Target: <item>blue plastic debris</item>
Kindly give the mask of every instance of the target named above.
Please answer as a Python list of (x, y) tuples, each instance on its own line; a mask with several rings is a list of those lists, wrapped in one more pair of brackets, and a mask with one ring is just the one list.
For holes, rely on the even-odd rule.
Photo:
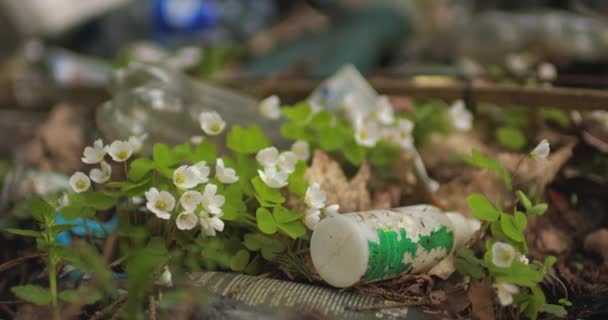
[(74, 224), (75, 226), (58, 234), (56, 239), (58, 243), (63, 246), (67, 246), (71, 243), (73, 235), (84, 236), (90, 235), (92, 238), (101, 240), (106, 238), (110, 234), (116, 230), (118, 223), (118, 218), (114, 215), (107, 222), (98, 222), (92, 219), (80, 218), (68, 220), (63, 218), (59, 212), (57, 212), (55, 218), (55, 223), (58, 225)]

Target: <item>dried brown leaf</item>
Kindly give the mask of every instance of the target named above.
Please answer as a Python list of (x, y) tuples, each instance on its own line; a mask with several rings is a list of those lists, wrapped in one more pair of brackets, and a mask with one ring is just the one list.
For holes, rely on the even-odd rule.
[(368, 163), (363, 163), (354, 177), (349, 180), (346, 176), (338, 163), (321, 150), (316, 150), (313, 157), (312, 163), (306, 174), (306, 178), (310, 183), (315, 182), (319, 184), (322, 190), (326, 192), (327, 196), (326, 204), (340, 204), (340, 212), (353, 212), (367, 210), (371, 208), (372, 201), (367, 186), (371, 173)]
[(472, 315), (473, 319), (490, 320), (495, 319), (494, 306), (493, 298), (494, 294), (491, 284), (490, 280), (487, 278), (482, 281), (473, 281), (470, 286), (468, 292), (468, 297), (471, 302), (472, 310)]
[(69, 173), (80, 168), (81, 166), (80, 158), (85, 145), (84, 121), (82, 115), (75, 106), (64, 104), (59, 104), (51, 112), (46, 122), (41, 126), (36, 135), (25, 150), (25, 158), (31, 164), (43, 170), (64, 172)]
[(584, 241), (584, 247), (586, 251), (598, 254), (603, 258), (604, 264), (606, 266), (608, 266), (608, 229), (604, 228), (593, 232), (587, 235)]

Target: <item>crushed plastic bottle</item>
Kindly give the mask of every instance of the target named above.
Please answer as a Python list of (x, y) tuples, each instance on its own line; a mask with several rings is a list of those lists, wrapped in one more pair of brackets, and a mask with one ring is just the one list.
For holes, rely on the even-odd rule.
[(111, 100), (103, 104), (96, 114), (97, 125), (108, 140), (124, 140), (133, 135), (147, 134), (151, 144), (160, 142), (171, 144), (177, 144), (189, 141), (191, 137), (201, 135), (202, 131), (198, 119), (199, 114), (204, 111), (217, 111), (229, 125), (248, 125), (255, 124), (261, 127), (273, 141), (281, 141), (278, 122), (267, 119), (257, 112), (258, 99), (200, 81), (196, 81), (180, 73), (160, 66), (137, 63), (132, 63), (127, 68), (116, 71), (110, 83)]

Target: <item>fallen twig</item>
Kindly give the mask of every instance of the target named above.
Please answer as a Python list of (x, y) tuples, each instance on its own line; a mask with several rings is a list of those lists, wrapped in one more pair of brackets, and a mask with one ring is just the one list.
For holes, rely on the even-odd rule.
[(150, 295), (148, 298), (148, 302), (149, 306), (148, 305), (149, 311), (149, 319), (152, 320), (157, 320), (156, 307), (155, 299), (154, 295)]
[(121, 305), (126, 301), (127, 297), (126, 293), (125, 295), (120, 296), (110, 304), (106, 306), (102, 309), (97, 311), (90, 319), (91, 320), (97, 320), (101, 319), (106, 315), (108, 314), (117, 307)]
[(18, 265), (28, 260), (36, 258), (43, 257), (49, 255), (46, 253), (36, 253), (38, 254), (33, 254), (28, 256), (20, 257), (6, 262), (0, 265), (0, 272), (5, 271), (3, 270), (9, 269)]

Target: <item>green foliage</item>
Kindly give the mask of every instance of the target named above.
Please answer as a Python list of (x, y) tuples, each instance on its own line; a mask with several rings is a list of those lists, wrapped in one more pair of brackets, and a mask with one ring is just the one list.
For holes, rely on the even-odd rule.
[(23, 286), (16, 286), (11, 288), (11, 291), (18, 297), (23, 300), (34, 304), (41, 305), (49, 305), (51, 302), (51, 294), (49, 290), (45, 288), (39, 286), (33, 285), (25, 285)]
[(446, 110), (447, 106), (444, 102), (438, 101), (430, 101), (426, 102), (416, 102), (414, 106), (416, 110), (414, 121), (415, 125), (414, 128), (414, 135), (417, 140), (417, 144), (423, 145), (427, 143), (430, 136), (433, 132), (447, 133), (449, 127), (446, 120), (444, 111)]
[(245, 250), (239, 250), (231, 259), (230, 264), (230, 268), (234, 271), (244, 271), (248, 264), (250, 259), (250, 255), (249, 251)]
[(500, 213), (483, 195), (479, 194), (474, 194), (467, 197), (467, 203), (470, 208), (472, 213), (474, 217), (480, 220), (485, 221), (491, 222), (496, 221), (499, 217)]
[(258, 200), (261, 206), (266, 207), (270, 207), (275, 206), (281, 204), (285, 202), (285, 198), (281, 194), (281, 192), (277, 189), (271, 188), (266, 185), (260, 178), (256, 176), (256, 177), (251, 180), (253, 186), (255, 191), (255, 196)]
[(236, 125), (234, 125), (227, 135), (227, 146), (233, 151), (237, 153), (248, 154), (252, 154), (271, 145), (270, 139), (266, 137), (260, 128), (255, 125), (246, 128)]
[(456, 257), (454, 261), (454, 265), (457, 271), (463, 274), (468, 274), (474, 279), (482, 279), (485, 275), (485, 270), (484, 272), (482, 261), (476, 257), (474, 253), (471, 249), (465, 247), (459, 249), (456, 254)]
[(503, 127), (499, 127), (496, 131), (496, 137), (498, 141), (501, 145), (513, 150), (518, 151), (525, 147), (527, 143), (526, 137), (524, 133), (521, 129), (514, 127), (509, 127), (505, 126)]
[(273, 217), (270, 211), (263, 207), (259, 207), (256, 212), (256, 217), (258, 228), (264, 233), (269, 234), (273, 234), (277, 232), (277, 227)]
[(282, 109), (282, 113), (285, 117), (293, 122), (298, 123), (306, 123), (312, 113), (312, 110), (308, 102), (304, 101), (292, 106), (284, 106)]
[(570, 127), (571, 123), (570, 118), (567, 113), (562, 110), (557, 109), (543, 108), (540, 113), (541, 117), (546, 121), (552, 121), (558, 124), (562, 127)]
[[(514, 207), (513, 214), (504, 213), (500, 207), (492, 204), (487, 198), (480, 194), (474, 194), (467, 197), (467, 203), (471, 210), (473, 216), (489, 226), (491, 232), (489, 238), (485, 243), (485, 250), (483, 254), (483, 259), (479, 259), (470, 248), (457, 249), (454, 265), (459, 272), (475, 279), (481, 279), (485, 277), (492, 277), (495, 283), (509, 283), (523, 288), (514, 298), (518, 313), (526, 318), (537, 319), (540, 311), (564, 318), (567, 314), (566, 304), (558, 305), (546, 304), (546, 299), (543, 291), (539, 288), (539, 284), (548, 273), (557, 259), (552, 256), (547, 257), (544, 262), (534, 261), (528, 264), (520, 261), (519, 256), (527, 253), (528, 249), (525, 236), (525, 229), (528, 224), (528, 219), (544, 213), (547, 209), (547, 205), (543, 203), (535, 203), (522, 191), (518, 190), (514, 193), (523, 208), (523, 212)], [(515, 248), (516, 253), (513, 261), (506, 267), (500, 267), (493, 264), (492, 249), (493, 245), (498, 241), (506, 242)], [(482, 156), (473, 149), (473, 156), (466, 161), (479, 167), (494, 170), (508, 176), (506, 171), (497, 161)], [(503, 177), (505, 183), (511, 179)]]
[(286, 247), (283, 243), (267, 236), (257, 233), (249, 233), (244, 235), (244, 243), (245, 247), (251, 251), (260, 251), (265, 260), (272, 260), (276, 255), (281, 253), (285, 251)]
[(497, 160), (487, 157), (483, 156), (478, 150), (474, 149), (472, 151), (471, 157), (464, 157), (464, 159), (468, 164), (476, 167), (493, 171), (499, 174), (508, 190), (512, 190), (512, 182), (509, 173), (505, 167)]
[(308, 187), (308, 183), (304, 177), (306, 173), (307, 167), (306, 163), (302, 161), (298, 161), (296, 165), (295, 170), (288, 178), (288, 191), (296, 195), (304, 196), (306, 191)]

